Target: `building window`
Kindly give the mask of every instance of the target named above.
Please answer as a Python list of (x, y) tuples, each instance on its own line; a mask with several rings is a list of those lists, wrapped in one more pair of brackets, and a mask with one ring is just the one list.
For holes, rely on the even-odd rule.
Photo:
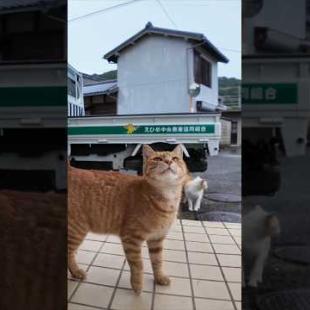
[(76, 84), (74, 80), (70, 78), (68, 78), (68, 94), (73, 97), (76, 98)]
[(194, 78), (196, 83), (204, 85), (211, 88), (211, 63), (202, 57), (199, 53), (195, 51), (194, 54)]

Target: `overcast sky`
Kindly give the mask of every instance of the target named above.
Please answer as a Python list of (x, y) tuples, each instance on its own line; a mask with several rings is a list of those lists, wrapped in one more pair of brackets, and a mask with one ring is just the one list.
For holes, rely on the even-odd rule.
[[(68, 0), (68, 62), (80, 71), (91, 74), (96, 73), (101, 73), (111, 70), (116, 69), (116, 65), (110, 64), (102, 57), (106, 53), (142, 29), (149, 20), (154, 26), (202, 33), (230, 59), (228, 64), (219, 63), (219, 76), (235, 77), (241, 78), (241, 0), (138, 0), (134, 1), (128, 0)], [(107, 10), (76, 19), (75, 18), (103, 9)], [(124, 5), (109, 9), (120, 4)], [(125, 2), (133, 2), (128, 4)]]

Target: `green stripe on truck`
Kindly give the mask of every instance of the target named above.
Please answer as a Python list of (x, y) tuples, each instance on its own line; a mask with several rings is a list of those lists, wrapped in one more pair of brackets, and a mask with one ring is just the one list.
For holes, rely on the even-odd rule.
[(0, 107), (35, 107), (58, 106), (67, 106), (67, 86), (43, 86), (41, 87), (0, 87)]
[(162, 134), (160, 135), (171, 134), (215, 134), (215, 124), (186, 125), (160, 125), (156, 126), (150, 125), (151, 126), (145, 125), (137, 126), (130, 124), (126, 126), (96, 126), (74, 127), (70, 127), (69, 125), (68, 132), (69, 135), (99, 135), (103, 134), (110, 135), (137, 135), (141, 134), (146, 135), (155, 135)]

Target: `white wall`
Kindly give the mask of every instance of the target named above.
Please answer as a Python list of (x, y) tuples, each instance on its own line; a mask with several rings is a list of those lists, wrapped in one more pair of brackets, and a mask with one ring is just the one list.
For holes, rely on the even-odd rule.
[(118, 85), (119, 89), (118, 100), (118, 114), (166, 113), (189, 112), (189, 96), (187, 92), (187, 82), (186, 51), (187, 43), (183, 40), (152, 36), (138, 41), (135, 45), (122, 52), (118, 60)]
[(131, 47), (121, 53), (118, 60), (118, 85), (119, 89), (118, 100), (118, 114), (171, 113), (183, 113), (196, 112), (196, 108), (195, 100), (199, 100), (217, 104), (218, 100), (218, 91), (217, 64), (211, 57), (207, 56), (208, 60), (212, 62), (212, 89), (202, 86), (200, 95), (192, 100), (192, 105), (195, 109), (191, 111), (191, 102), (188, 92), (189, 81), (193, 83), (193, 55), (190, 43), (182, 39), (159, 36), (151, 36), (137, 42)]

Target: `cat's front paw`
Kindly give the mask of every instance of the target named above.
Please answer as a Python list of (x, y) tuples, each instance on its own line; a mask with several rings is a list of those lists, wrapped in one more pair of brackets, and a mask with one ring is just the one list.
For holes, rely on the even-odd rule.
[(131, 277), (131, 284), (132, 288), (137, 295), (140, 295), (142, 291), (143, 287), (143, 281), (139, 276), (139, 279), (135, 278), (136, 277)]
[(160, 285), (166, 286), (170, 285), (171, 280), (170, 279), (168, 276), (164, 275), (160, 275), (155, 278), (155, 282)]
[(71, 273), (72, 277), (79, 280), (83, 280), (87, 278), (86, 277), (87, 275), (85, 271), (81, 269), (79, 269), (75, 270), (75, 271)]
[(132, 288), (137, 295), (140, 295), (142, 291), (143, 287), (141, 284), (133, 284), (132, 282)]

